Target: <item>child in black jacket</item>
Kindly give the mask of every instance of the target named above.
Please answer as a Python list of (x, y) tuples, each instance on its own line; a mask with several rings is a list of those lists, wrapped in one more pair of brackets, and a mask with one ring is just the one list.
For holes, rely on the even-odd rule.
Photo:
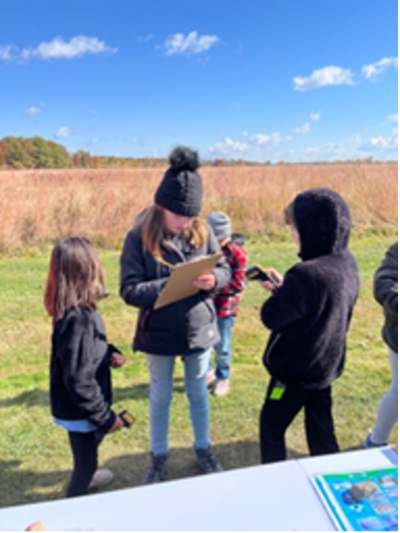
[(285, 432), (299, 411), (304, 407), (306, 436), (311, 455), (327, 454), (339, 451), (334, 429), (332, 413), (331, 384), (343, 372), (345, 360), (346, 336), (353, 310), (359, 291), (359, 276), (356, 261), (347, 248), (350, 233), (351, 219), (347, 203), (335, 192), (326, 188), (314, 188), (299, 194), (285, 212), (287, 222), (291, 223), (293, 236), (299, 246), (301, 262), (289, 269), (283, 278), (273, 269), (265, 270), (279, 281), (277, 289), (268, 281), (262, 285), (273, 293), (261, 308), (261, 320), (271, 333), (263, 358), (264, 364), (271, 376), (260, 418), (261, 462), (267, 463), (286, 459)]
[(54, 422), (67, 430), (74, 461), (74, 467), (67, 491), (67, 497), (85, 495), (88, 489), (103, 486), (112, 480), (113, 474), (107, 469), (97, 470), (97, 449), (104, 435), (123, 428), (123, 421), (111, 410), (112, 396), (110, 366), (117, 368), (124, 364), (124, 356), (112, 345), (107, 343), (104, 323), (96, 308), (97, 302), (104, 297), (104, 277), (102, 268), (92, 245), (84, 238), (74, 237), (63, 240), (54, 247), (51, 258), (44, 302), (46, 310), (53, 319), (53, 326), (50, 371), (50, 401)]

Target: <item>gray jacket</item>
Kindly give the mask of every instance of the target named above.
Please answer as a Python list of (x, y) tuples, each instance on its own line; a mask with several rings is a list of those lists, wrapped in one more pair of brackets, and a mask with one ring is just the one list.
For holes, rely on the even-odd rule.
[[(194, 295), (156, 310), (153, 307), (172, 272), (170, 268), (159, 262), (146, 250), (142, 242), (140, 227), (134, 227), (126, 236), (120, 261), (120, 295), (127, 304), (140, 308), (133, 343), (133, 349), (147, 353), (162, 355), (183, 355), (206, 350), (220, 340), (216, 319), (216, 314), (211, 291), (200, 291)], [(220, 252), (220, 247), (211, 229), (204, 247), (196, 250), (181, 234), (169, 240), (163, 250), (163, 258), (167, 263), (174, 264), (190, 261), (201, 256), (214, 254)], [(230, 280), (230, 269), (223, 256), (213, 271), (216, 279), (215, 290), (222, 289)]]
[(386, 344), (394, 351), (398, 354), (398, 241), (388, 249), (380, 266), (375, 273), (373, 284), (374, 297), (379, 302), (383, 309), (385, 320), (382, 329), (382, 337)]

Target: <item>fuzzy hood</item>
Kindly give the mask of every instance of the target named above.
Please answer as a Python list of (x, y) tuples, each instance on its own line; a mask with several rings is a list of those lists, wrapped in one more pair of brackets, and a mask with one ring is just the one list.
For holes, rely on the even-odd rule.
[(347, 249), (351, 227), (351, 217), (349, 209), (343, 198), (333, 190), (326, 188), (312, 188), (298, 195), (294, 200), (293, 207), (294, 223), (299, 234), (301, 243), (299, 254), (303, 261), (330, 254), (336, 255)]

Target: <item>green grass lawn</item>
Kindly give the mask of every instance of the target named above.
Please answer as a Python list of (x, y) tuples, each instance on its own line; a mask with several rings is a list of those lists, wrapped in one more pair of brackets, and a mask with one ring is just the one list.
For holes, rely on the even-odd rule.
[[(50, 249), (0, 258), (0, 288), (1, 294), (0, 319), (0, 407), (2, 426), (0, 437), (0, 507), (62, 498), (71, 467), (71, 459), (66, 433), (52, 423), (49, 410), (48, 391), (48, 371), (51, 324), (42, 304), (50, 253)], [(359, 238), (352, 243), (351, 248), (359, 264), (362, 282), (361, 291), (348, 339), (347, 363), (345, 373), (334, 385), (334, 411), (339, 442), (343, 450), (360, 448), (368, 430), (373, 422), (379, 400), (391, 382), (386, 348), (380, 337), (382, 311), (372, 297), (372, 277), (388, 246), (398, 238), (394, 229), (392, 235)], [(260, 361), (268, 333), (259, 320), (259, 309), (267, 295), (255, 281), (246, 287), (234, 330), (231, 394), (224, 398), (210, 397), (213, 449), (224, 468), (228, 470), (258, 464), (258, 414), (265, 395), (268, 376)], [(113, 372), (115, 407), (129, 409), (139, 419), (136, 428), (107, 436), (100, 449), (100, 464), (111, 468), (117, 476), (109, 491), (139, 485), (147, 464), (149, 444), (148, 403), (148, 377), (144, 355), (130, 351), (137, 311), (126, 306), (118, 296), (119, 251), (99, 251), (107, 276), (107, 287), (112, 295), (101, 304), (100, 310), (106, 323), (109, 340), (120, 347), (126, 356), (127, 365)], [(174, 398), (171, 411), (168, 480), (197, 475), (192, 446), (192, 435), (187, 403), (183, 388), (183, 368), (179, 358), (176, 365)], [(296, 246), (290, 242), (260, 244), (249, 239), (246, 246), (251, 263), (273, 266), (283, 273), (297, 260)], [(290, 457), (305, 456), (307, 452), (301, 414), (287, 433), (287, 445)], [(397, 426), (390, 439), (397, 444)]]

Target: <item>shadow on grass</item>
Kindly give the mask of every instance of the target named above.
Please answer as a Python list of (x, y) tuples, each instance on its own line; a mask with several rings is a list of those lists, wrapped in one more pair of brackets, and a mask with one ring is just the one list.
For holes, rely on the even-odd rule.
[[(49, 405), (49, 392), (40, 388), (35, 388), (24, 392), (14, 397), (0, 400), (0, 408), (7, 408), (15, 405), (29, 407)], [(149, 396), (149, 383), (142, 383), (140, 384), (135, 384), (130, 387), (115, 387), (113, 390), (113, 394), (114, 402), (119, 402), (126, 399), (135, 400), (147, 399)], [(185, 392), (182, 378), (177, 376), (174, 380), (174, 392), (179, 393), (183, 393)]]
[(49, 396), (48, 392), (38, 388), (26, 391), (14, 397), (0, 400), (0, 408), (6, 408), (11, 406), (16, 405), (27, 407), (32, 407), (42, 405), (49, 405)]
[[(17, 505), (35, 503), (64, 498), (66, 486), (71, 472), (64, 470), (43, 473), (39, 473), (23, 469), (20, 461), (0, 461), (0, 508)], [(124, 455), (113, 458), (99, 465), (111, 469), (115, 475), (114, 482), (101, 492), (111, 491), (139, 486), (147, 468), (149, 459), (149, 453), (140, 453), (133, 455)], [(221, 444), (213, 446), (213, 451), (221, 464), (226, 471), (259, 465), (259, 447), (257, 442), (242, 441), (228, 444)], [(166, 482), (200, 475), (197, 469), (193, 448), (172, 448), (168, 458)], [(294, 450), (288, 450), (288, 458), (298, 458), (302, 456)]]
[[(61, 483), (66, 480), (69, 472), (61, 471), (40, 474), (27, 470), (22, 470), (20, 461), (0, 461), (0, 477), (1, 481), (0, 488), (0, 507), (31, 503), (36, 503), (44, 501), (58, 499), (64, 496), (57, 487)], [(35, 492), (43, 490), (47, 491), (42, 494)], [(49, 491), (45, 489), (52, 489)]]
[[(212, 449), (219, 462), (225, 471), (228, 471), (260, 465), (259, 452), (259, 446), (258, 442), (248, 441), (241, 441), (227, 444), (217, 444), (213, 445)], [(106, 462), (104, 466), (111, 469), (116, 475), (113, 485), (109, 490), (113, 490), (141, 485), (141, 481), (146, 471), (149, 461), (149, 454), (126, 455), (113, 458)], [(169, 453), (168, 457), (166, 482), (201, 475), (197, 469), (196, 460), (194, 449), (190, 448), (172, 448)], [(288, 459), (297, 459), (306, 456), (294, 450), (288, 450)]]

